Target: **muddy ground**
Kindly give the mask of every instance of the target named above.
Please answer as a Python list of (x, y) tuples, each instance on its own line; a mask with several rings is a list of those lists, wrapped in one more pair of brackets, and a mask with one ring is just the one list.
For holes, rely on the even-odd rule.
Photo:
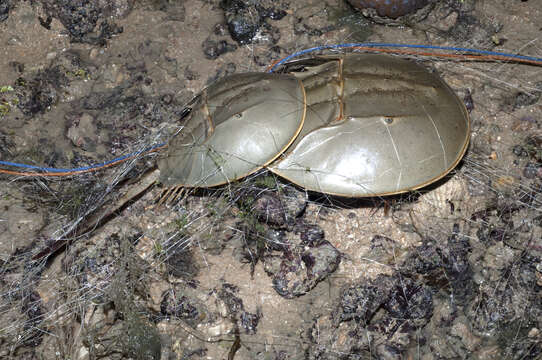
[[(472, 137), (468, 153), (456, 171), (428, 189), (407, 195), (354, 201), (309, 193), (264, 172), (222, 189), (190, 191), (175, 204), (155, 204), (163, 188), (157, 184), (127, 203), (123, 196), (142, 185), (160, 153), (151, 153), (105, 171), (62, 178), (0, 176), (0, 359), (541, 359), (542, 347), (542, 67), (494, 62), (447, 61), (420, 57), (416, 60), (436, 70), (464, 100), (471, 113)], [(195, 0), (33, 1), (1, 0), (0, 7), (0, 160), (50, 167), (73, 168), (101, 162), (163, 142), (181, 125), (185, 104), (203, 87), (228, 74), (264, 70), (274, 61), (299, 50), (319, 45), (367, 41), (457, 46), (542, 56), (542, 8), (538, 0), (443, 0), (392, 21), (370, 11), (361, 13), (342, 0), (254, 1)], [(38, 256), (56, 248), (55, 255)]]

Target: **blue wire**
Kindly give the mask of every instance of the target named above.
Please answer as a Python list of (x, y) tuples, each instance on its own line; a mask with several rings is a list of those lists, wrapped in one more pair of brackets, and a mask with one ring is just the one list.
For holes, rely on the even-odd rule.
[(53, 168), (41, 167), (32, 165), (16, 163), (4, 161), (0, 161), (0, 165), (11, 166), (21, 168), (31, 169), (46, 172), (60, 173), (65, 172), (77, 172), (89, 170), (98, 168), (109, 165), (116, 162), (145, 153), (165, 145), (167, 143), (162, 143), (134, 152), (127, 154), (105, 162), (91, 165), (90, 166), (75, 168), (68, 169), (60, 168)]
[[(272, 73), (282, 64), (294, 58), (316, 51), (334, 49), (340, 49), (354, 47), (382, 47), (403, 48), (430, 49), (450, 51), (468, 52), (485, 55), (492, 55), (506, 57), (513, 59), (517, 59), (535, 61), (542, 63), (542, 58), (505, 53), (474, 49), (457, 47), (438, 46), (428, 45), (403, 44), (389, 43), (347, 43), (345, 44), (339, 44), (319, 46), (303, 50), (292, 54), (286, 57), (274, 65), (268, 72)], [(0, 165), (31, 169), (46, 172), (76, 172), (89, 170), (98, 168), (132, 157), (139, 155), (165, 145), (165, 142), (145, 149), (121, 156), (109, 161), (84, 167), (68, 169), (56, 168), (48, 168), (31, 165), (9, 162), (0, 160)]]
[(268, 72), (271, 73), (275, 71), (277, 67), (294, 58), (312, 52), (321, 50), (338, 49), (354, 47), (381, 47), (404, 48), (427, 49), (431, 49), (451, 51), (468, 52), (485, 55), (493, 55), (507, 57), (513, 59), (517, 59), (535, 61), (542, 63), (542, 58), (512, 54), (467, 48), (441, 46), (406, 44), (384, 43), (347, 43), (345, 44), (324, 45), (307, 49), (291, 54), (275, 64)]

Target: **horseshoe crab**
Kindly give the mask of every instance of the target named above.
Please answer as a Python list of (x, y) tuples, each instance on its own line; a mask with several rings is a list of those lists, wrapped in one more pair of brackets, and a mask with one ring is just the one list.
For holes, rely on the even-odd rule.
[(385, 196), (415, 190), (434, 182), (446, 175), (456, 166), (466, 151), (470, 136), (470, 125), (468, 113), (464, 105), (449, 86), (436, 74), (413, 62), (395, 57), (377, 54), (356, 54), (358, 55), (321, 57), (290, 62), (285, 64), (282, 70), (293, 74), (302, 80), (307, 96), (307, 118), (300, 134), (284, 155), (268, 167), (271, 171), (308, 190), (348, 197)]
[(157, 163), (160, 170), (160, 182), (169, 187), (212, 187), (228, 183), (244, 177), (260, 169), (270, 163), (284, 152), (295, 139), (301, 130), (305, 118), (306, 104), (304, 88), (301, 81), (290, 75), (254, 73), (247, 73), (226, 77), (211, 85), (194, 98), (188, 106), (189, 111), (184, 120), (184, 125), (180, 132), (171, 140), (166, 155)]
[(308, 190), (341, 196), (356, 197), (391, 195), (421, 188), (443, 177), (457, 165), (467, 148), (470, 129), (468, 114), (464, 106), (449, 86), (436, 74), (413, 62), (385, 55), (354, 54), (343, 56), (325, 56), (289, 62), (282, 66), (280, 74), (251, 73), (234, 75), (223, 79), (204, 90), (192, 103), (183, 128), (170, 143), (166, 156), (159, 161), (160, 181), (172, 190), (182, 187), (211, 187), (237, 180), (267, 166), (274, 173)]

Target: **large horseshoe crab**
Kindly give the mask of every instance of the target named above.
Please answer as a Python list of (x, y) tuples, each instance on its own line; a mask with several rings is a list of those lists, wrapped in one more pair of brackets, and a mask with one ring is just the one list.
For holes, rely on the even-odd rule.
[(283, 65), (279, 74), (254, 73), (234, 75), (223, 79), (207, 88), (194, 100), (182, 130), (171, 140), (166, 155), (159, 161), (160, 181), (172, 190), (182, 187), (210, 187), (237, 180), (265, 167), (282, 177), (308, 190), (348, 197), (359, 197), (391, 195), (421, 188), (443, 177), (456, 166), (466, 151), (470, 135), (469, 117), (464, 105), (447, 84), (435, 73), (411, 61), (385, 55), (353, 54), (344, 56), (324, 56), (290, 62)]

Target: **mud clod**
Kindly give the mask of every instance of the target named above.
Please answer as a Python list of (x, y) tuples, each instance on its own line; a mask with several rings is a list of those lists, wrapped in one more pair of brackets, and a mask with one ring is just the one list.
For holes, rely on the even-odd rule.
[[(245, 195), (242, 200), (243, 206), (248, 208), (260, 222), (277, 226), (290, 226), (294, 225), (296, 219), (302, 215), (306, 208), (308, 202), (306, 194), (289, 185), (280, 186), (277, 192), (266, 188), (265, 182), (271, 179), (262, 178), (256, 183), (254, 188)], [(303, 230), (298, 228), (297, 233)]]
[(529, 155), (533, 160), (539, 162), (537, 163), (542, 163), (542, 136), (533, 135), (525, 139), (524, 146)]
[(464, 93), (465, 93), (463, 97), (463, 101), (468, 112), (470, 113), (474, 110), (475, 106), (474, 101), (472, 97), (471, 91), (469, 89), (465, 89)]
[(17, 88), (19, 100), (18, 108), (26, 115), (32, 115), (45, 112), (50, 106), (56, 104), (60, 97), (59, 93), (63, 87), (68, 84), (68, 79), (65, 74), (65, 69), (59, 65), (40, 72), (32, 79), (28, 81), (22, 79), (18, 82), (19, 86)]
[[(424, 344), (424, 335), (423, 331), (416, 333), (416, 329), (421, 329), (428, 324), (434, 311), (433, 300), (433, 290), (422, 283), (395, 273), (393, 276), (381, 275), (372, 280), (360, 280), (344, 288), (341, 292), (337, 307), (331, 318), (329, 323), (323, 319), (318, 319), (321, 323), (323, 334), (332, 329), (332, 337), (328, 337), (328, 346), (337, 346), (346, 353), (366, 354), (365, 351), (376, 353), (382, 358), (399, 359), (404, 358), (404, 352), (415, 337), (418, 344)], [(351, 341), (345, 342), (339, 339), (346, 335)], [(313, 349), (315, 354), (318, 349)]]
[(319, 226), (302, 223), (298, 223), (294, 228), (294, 232), (299, 232), (302, 243), (304, 245), (312, 247), (320, 245), (324, 240), (324, 231)]
[(441, 250), (436, 247), (432, 242), (427, 241), (422, 245), (415, 248), (405, 260), (400, 268), (402, 273), (409, 274), (431, 275), (435, 270), (439, 272), (442, 265), (442, 255)]
[(137, 359), (143, 359), (156, 360), (160, 359), (161, 350), (162, 346), (159, 334), (155, 327), (148, 323), (138, 318), (131, 319), (127, 319), (124, 324), (124, 332), (120, 339), (124, 346), (125, 351), (128, 355)]
[(228, 52), (234, 51), (237, 49), (237, 45), (229, 44), (227, 41), (223, 40), (218, 41), (210, 39), (208, 39), (203, 42), (202, 46), (203, 52), (206, 58), (213, 60), (219, 57), (219, 56)]
[(197, 304), (193, 304), (193, 301), (189, 298), (183, 295), (172, 289), (164, 294), (160, 307), (160, 310), (163, 315), (170, 316), (174, 316), (186, 320), (193, 320), (197, 319), (200, 314)]
[(184, 70), (184, 77), (188, 80), (196, 80), (200, 78), (200, 76), (197, 72), (193, 71), (189, 65), (187, 65)]
[(181, 242), (175, 237), (172, 242), (177, 241), (178, 245), (174, 245), (170, 251), (168, 251), (166, 262), (167, 267), (170, 274), (176, 277), (188, 280), (195, 278), (199, 272), (199, 266), (195, 262), (193, 258), (193, 252), (189, 249), (185, 249)]
[(392, 290), (392, 294), (383, 306), (393, 318), (407, 319), (411, 320), (413, 325), (417, 327), (422, 327), (428, 322), (432, 315), (433, 311), (433, 307), (432, 292), (430, 288), (422, 284), (414, 282), (411, 278), (403, 278), (397, 282)]
[(537, 82), (534, 86), (535, 90), (528, 92), (520, 92), (515, 95), (514, 108), (520, 108), (536, 104), (542, 95), (542, 82)]
[(262, 20), (260, 16), (254, 7), (247, 7), (244, 1), (232, 0), (221, 1), (221, 7), (224, 8), (226, 20), (231, 37), (241, 45), (250, 43), (260, 27)]
[(219, 309), (223, 305), (226, 307), (228, 314), (232, 321), (236, 322), (241, 329), (243, 329), (246, 334), (256, 334), (257, 328), (261, 315), (259, 312), (255, 314), (245, 311), (242, 299), (238, 296), (239, 289), (237, 287), (227, 283), (224, 283), (221, 289), (218, 291), (217, 296), (219, 303)]
[[(263, 25), (269, 25), (265, 22), (267, 18), (273, 20), (279, 20), (286, 16), (286, 11), (287, 5), (280, 2), (276, 2), (267, 0), (258, 2), (250, 2), (238, 0), (222, 0), (220, 6), (224, 11), (227, 25), (231, 37), (241, 45), (252, 43)], [(277, 40), (280, 35), (274, 35)]]
[(432, 241), (428, 240), (423, 245), (416, 247), (412, 253), (403, 261), (400, 267), (400, 272), (409, 276), (417, 276), (422, 275), (425, 281), (432, 286), (446, 289), (452, 293), (456, 301), (460, 303), (467, 301), (472, 291), (474, 285), (472, 279), (473, 274), (468, 257), (471, 249), (468, 240), (457, 233), (457, 228), (453, 234), (449, 236), (447, 246), (438, 246)]
[(286, 298), (292, 298), (304, 295), (337, 269), (341, 259), (340, 254), (331, 244), (326, 241), (322, 241), (319, 246), (311, 247), (303, 252), (299, 247), (289, 251), (285, 251), (279, 266), (277, 257), (266, 258), (265, 268), (268, 273), (273, 276), (273, 288), (282, 296)]
[(335, 316), (338, 322), (342, 322), (352, 320), (365, 324), (369, 322), (378, 309), (382, 306), (388, 297), (394, 284), (394, 280), (387, 276), (380, 276), (375, 281), (371, 281), (350, 286), (343, 290), (337, 312)]
[(266, 243), (271, 250), (283, 251), (287, 248), (288, 244), (285, 231), (281, 230), (272, 229), (268, 229), (265, 235)]
[(528, 162), (525, 166), (523, 170), (523, 176), (528, 179), (533, 179), (539, 176), (540, 168), (542, 168), (542, 164), (535, 163), (533, 162)]
[(396, 18), (400, 16), (403, 16), (409, 13), (414, 12), (428, 3), (428, 0), (418, 0), (396, 1), (380, 1), (352, 0), (348, 0), (351, 5), (360, 9), (368, 9), (368, 8), (376, 10), (379, 16), (384, 16), (392, 18)]
[[(491, 39), (494, 39), (494, 35), (500, 32), (502, 28), (502, 25), (496, 22), (488, 21), (483, 21), (472, 12), (472, 9), (469, 9), (467, 2), (461, 2), (459, 10), (451, 10), (457, 12), (457, 17), (453, 25), (446, 32), (449, 37), (456, 39), (460, 41), (469, 37), (471, 44), (475, 44), (480, 47), (492, 48), (497, 44)], [(451, 4), (451, 8), (459, 6), (456, 4)], [(460, 3), (455, 1), (454, 1), (454, 3)]]
[(100, 45), (105, 45), (107, 40), (116, 34), (121, 33), (123, 29), (105, 19), (107, 13), (115, 13), (118, 12), (112, 8), (120, 5), (119, 14), (124, 14), (131, 9), (130, 2), (117, 1), (115, 2), (104, 2), (102, 7), (98, 2), (86, 0), (58, 0), (60, 1), (45, 0), (43, 3), (48, 14), (53, 17), (57, 18), (63, 25), (69, 33), (72, 42), (79, 42)]
[[(494, 333), (508, 329), (521, 318), (524, 321), (515, 328), (515, 332), (522, 328), (525, 330), (530, 328), (539, 322), (541, 313), (540, 307), (531, 307), (527, 306), (535, 293), (530, 290), (541, 288), (535, 284), (534, 267), (528, 263), (521, 263), (507, 266), (504, 272), (508, 275), (518, 276), (519, 283), (511, 283), (499, 284), (496, 288), (483, 290), (469, 306), (466, 310), (466, 314), (475, 330), (483, 334)], [(504, 345), (514, 340), (510, 338), (500, 345)], [(530, 321), (536, 321), (530, 325)]]
[(519, 157), (526, 157), (529, 155), (528, 153), (523, 146), (519, 145), (515, 145), (512, 150), (514, 154), (515, 155)]
[(284, 208), (280, 198), (274, 193), (267, 193), (269, 194), (264, 194), (254, 201), (253, 209), (254, 213), (260, 221), (274, 225), (284, 225), (286, 220)]
[(30, 331), (24, 340), (24, 345), (32, 347), (37, 347), (42, 343), (44, 334), (40, 329), (40, 325), (43, 319), (44, 310), (42, 306), (42, 302), (41, 298), (37, 292), (31, 291), (23, 300), (22, 312), (29, 318), (24, 325), (24, 330)]
[(5, 0), (1, 2), (0, 3), (0, 22), (6, 21), (9, 16), (9, 11), (10, 11), (12, 7), (11, 0)]

